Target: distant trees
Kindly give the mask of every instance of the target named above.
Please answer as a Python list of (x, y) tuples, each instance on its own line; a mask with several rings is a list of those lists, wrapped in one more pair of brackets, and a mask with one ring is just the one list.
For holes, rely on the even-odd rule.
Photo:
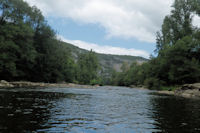
[(87, 52), (79, 55), (78, 59), (74, 60), (68, 47), (66, 47), (63, 43), (56, 39), (56, 34), (47, 23), (39, 10), (35, 7), (30, 7), (27, 3), (22, 0), (0, 0), (0, 79), (11, 81), (14, 80), (25, 80), (39, 82), (73, 82), (83, 84), (93, 84), (109, 83), (102, 80), (108, 80), (110, 84), (127, 86), (132, 85), (144, 85), (149, 88), (158, 89), (162, 86), (177, 85), (187, 83), (200, 82), (200, 28), (192, 25), (193, 16), (196, 15), (200, 16), (200, 0), (175, 0), (171, 13), (164, 19), (161, 31), (157, 33), (157, 46), (155, 51), (158, 56), (156, 57), (152, 57), (148, 62), (141, 64), (134, 63), (130, 66), (126, 63), (123, 64), (120, 72), (113, 71), (112, 77), (108, 79), (101, 78), (101, 70), (97, 56), (93, 51)]

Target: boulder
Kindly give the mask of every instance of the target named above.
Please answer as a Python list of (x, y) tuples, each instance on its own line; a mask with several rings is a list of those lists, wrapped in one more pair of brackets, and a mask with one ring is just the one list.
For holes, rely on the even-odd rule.
[(200, 83), (195, 83), (193, 84), (186, 84), (181, 87), (180, 90), (189, 90), (200, 89)]
[(196, 83), (192, 84), (186, 84), (182, 86), (174, 92), (176, 93), (174, 94), (181, 96), (189, 98), (192, 97), (199, 97), (200, 99), (200, 83)]
[(13, 85), (8, 82), (4, 80), (1, 80), (0, 83), (0, 87), (6, 87), (4, 88), (10, 87), (14, 87), (14, 85)]

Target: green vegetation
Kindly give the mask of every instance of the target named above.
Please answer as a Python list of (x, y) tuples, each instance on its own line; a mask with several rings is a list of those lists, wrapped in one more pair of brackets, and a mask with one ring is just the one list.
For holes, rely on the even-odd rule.
[(174, 90), (179, 85), (187, 83), (200, 82), (200, 28), (193, 26), (192, 21), (194, 15), (200, 16), (200, 0), (175, 0), (171, 14), (165, 17), (161, 30), (157, 34), (157, 46), (155, 51), (157, 56), (147, 60), (141, 57), (124, 56), (97, 54), (91, 51), (80, 49), (72, 45), (60, 41), (56, 39), (56, 34), (47, 23), (39, 10), (35, 6), (31, 7), (25, 2), (22, 0), (0, 0), (0, 79), (11, 81), (17, 81), (22, 80), (38, 82), (72, 82), (82, 84), (100, 85), (105, 84), (124, 86), (128, 86), (133, 85), (140, 86), (144, 85), (150, 89)]
[(77, 79), (80, 83), (85, 84), (94, 84), (98, 82), (97, 80), (98, 78), (99, 67), (98, 60), (94, 52), (90, 51), (89, 53), (83, 54), (80, 55), (78, 60), (77, 63), (77, 70), (78, 74), (77, 75)]
[(115, 85), (144, 85), (151, 89), (165, 89), (167, 88), (162, 86), (174, 86), (189, 83), (200, 82), (200, 28), (196, 27), (192, 25), (192, 19), (194, 14), (200, 16), (200, 0), (175, 0), (171, 14), (165, 17), (162, 27), (161, 31), (157, 33), (157, 47), (155, 51), (157, 53), (157, 57), (152, 57), (151, 60), (146, 63), (141, 64), (143, 65), (132, 64), (129, 70), (124, 72), (118, 73), (113, 74), (113, 80)]
[(161, 85), (160, 90), (169, 91), (174, 91), (179, 88), (181, 87), (177, 85), (178, 86), (162, 86)]
[[(103, 54), (97, 53), (94, 55), (96, 55), (99, 65), (101, 69), (98, 69), (101, 71), (97, 74), (100, 76), (99, 78), (101, 82), (99, 83), (104, 84), (112, 84), (111, 82), (111, 78), (113, 71), (119, 72), (122, 70), (120, 69), (121, 65), (125, 62), (128, 63), (129, 67), (133, 62), (137, 62), (141, 63), (146, 62), (149, 60), (142, 57), (130, 56), (123, 55), (119, 55)], [(74, 60), (78, 60), (79, 55), (84, 54), (86, 54), (88, 51), (77, 47), (73, 45), (68, 43), (62, 42), (63, 44), (64, 45), (70, 49), (72, 55)]]
[(91, 51), (82, 54), (78, 57), (77, 64), (73, 59), (70, 48), (63, 43), (56, 39), (56, 35), (54, 31), (50, 28), (39, 10), (35, 6), (31, 7), (25, 2), (22, 0), (0, 0), (0, 79), (11, 81), (24, 80), (32, 81), (37, 82), (73, 82), (87, 84), (91, 82), (94, 84), (94, 80), (98, 80), (98, 71), (99, 69), (98, 60), (95, 53)]

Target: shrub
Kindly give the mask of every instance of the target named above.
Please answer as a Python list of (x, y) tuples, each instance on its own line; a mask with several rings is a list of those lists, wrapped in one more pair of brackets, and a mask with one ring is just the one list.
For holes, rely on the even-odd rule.
[(158, 79), (154, 78), (149, 78), (147, 79), (146, 79), (144, 83), (145, 87), (148, 87), (146, 88), (150, 89), (160, 90), (160, 81)]
[(90, 81), (90, 85), (99, 85), (100, 84), (99, 80), (94, 79)]

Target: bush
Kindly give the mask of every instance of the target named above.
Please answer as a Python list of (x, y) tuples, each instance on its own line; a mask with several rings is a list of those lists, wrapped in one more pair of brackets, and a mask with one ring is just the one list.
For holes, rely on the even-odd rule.
[(94, 79), (90, 81), (90, 85), (99, 85), (101, 83), (99, 82), (101, 81)]
[(160, 81), (158, 79), (154, 78), (149, 78), (147, 79), (146, 79), (144, 83), (145, 87), (148, 87), (146, 88), (150, 89), (160, 90)]
[(170, 91), (174, 91), (180, 87), (178, 86), (161, 86), (160, 89), (163, 90)]

